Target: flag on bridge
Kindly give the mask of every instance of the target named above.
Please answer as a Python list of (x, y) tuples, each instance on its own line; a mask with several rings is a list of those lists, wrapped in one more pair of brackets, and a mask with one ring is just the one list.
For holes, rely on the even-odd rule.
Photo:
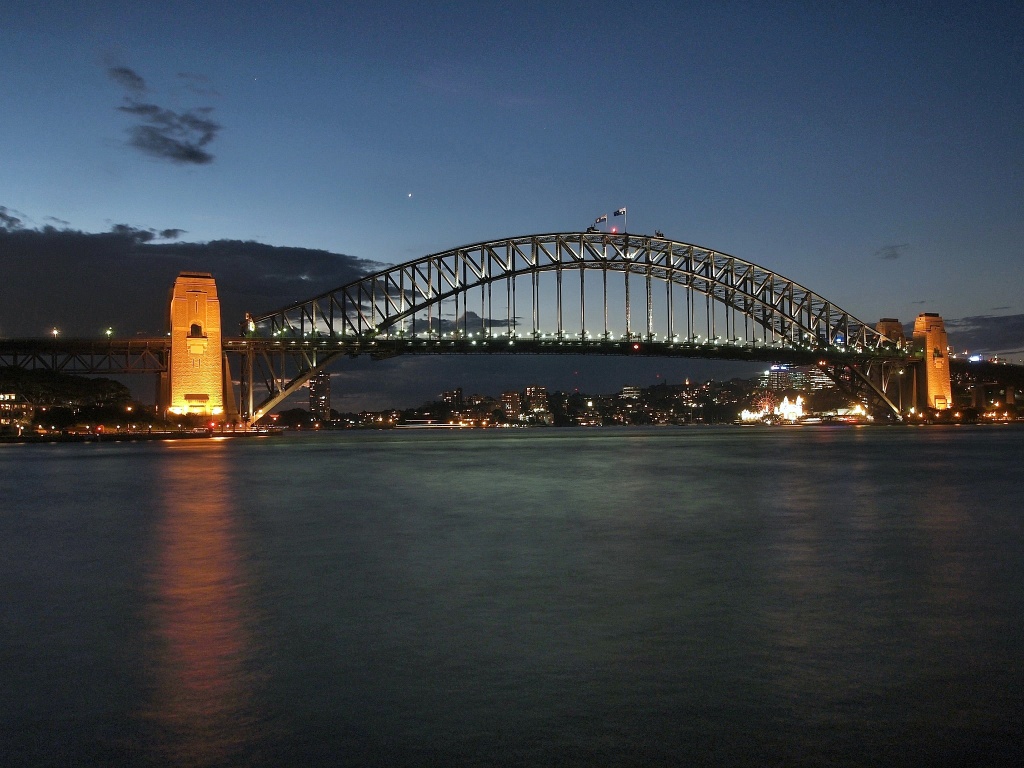
[(595, 225), (607, 222), (607, 215), (602, 215), (595, 220)]
[(613, 214), (613, 216), (625, 216), (626, 214), (626, 209), (627, 208), (623, 207), (621, 208), (616, 210)]

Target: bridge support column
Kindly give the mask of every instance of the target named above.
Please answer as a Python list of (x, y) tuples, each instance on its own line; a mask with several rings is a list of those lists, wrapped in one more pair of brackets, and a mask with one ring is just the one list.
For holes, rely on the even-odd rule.
[(168, 395), (166, 406), (169, 412), (177, 415), (192, 414), (208, 416), (222, 416), (224, 412), (224, 384), (220, 308), (215, 281), (209, 273), (183, 272), (176, 278), (171, 299), (169, 317), (171, 348), (168, 364)]
[(223, 368), (223, 386), (225, 409), (224, 407), (225, 417), (228, 421), (237, 421), (239, 415), (238, 410), (238, 406), (235, 395), (232, 373), (226, 350), (223, 354), (222, 366)]
[(952, 391), (948, 352), (948, 339), (942, 318), (936, 313), (923, 313), (916, 318), (913, 336), (915, 347), (922, 352), (922, 360), (918, 365), (921, 373), (919, 380), (920, 394), (924, 407), (937, 410), (944, 410), (952, 407)]

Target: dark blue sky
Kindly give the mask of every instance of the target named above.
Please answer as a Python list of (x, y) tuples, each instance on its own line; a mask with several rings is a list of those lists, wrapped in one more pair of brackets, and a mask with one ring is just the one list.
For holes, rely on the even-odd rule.
[[(508, 3), (262, 3), (258, 4), (53, 2), (39, 5), (0, 3), (0, 132), (5, 150), (0, 169), (0, 206), (23, 227), (105, 232), (118, 223), (178, 236), (178, 241), (250, 240), (394, 263), (466, 243), (527, 233), (580, 229), (619, 206), (629, 206), (629, 229), (708, 246), (775, 269), (868, 321), (887, 315), (910, 321), (922, 310), (983, 323), (1024, 313), (1024, 6), (1020, 3)], [(68, 302), (59, 277), (76, 271), (55, 258), (46, 287), (33, 301), (58, 307)], [(31, 335), (9, 311), (0, 313), (0, 333)], [(286, 253), (258, 281), (301, 265)], [(265, 290), (254, 312), (277, 306)], [(279, 303), (301, 298), (286, 289)]]

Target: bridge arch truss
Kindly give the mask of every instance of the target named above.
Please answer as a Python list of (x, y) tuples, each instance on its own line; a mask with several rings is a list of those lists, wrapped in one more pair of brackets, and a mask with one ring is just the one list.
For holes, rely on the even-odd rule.
[(463, 246), (390, 267), (281, 310), (249, 318), (249, 335), (267, 338), (343, 338), (504, 336), (516, 338), (634, 339), (665, 344), (719, 343), (729, 345), (770, 345), (785, 348), (874, 354), (894, 346), (872, 327), (802, 285), (751, 262), (698, 246), (665, 238), (596, 232), (575, 232), (517, 237)]
[[(309, 379), (311, 375), (342, 355), (371, 354), (378, 357), (409, 353), (495, 352), (658, 355), (818, 363), (839, 385), (897, 411), (885, 394), (885, 366), (906, 360), (907, 352), (864, 322), (799, 283), (753, 263), (714, 250), (662, 237), (590, 231), (512, 237), (463, 246), (389, 267), (309, 299), (270, 313), (246, 316), (245, 336), (252, 342), (246, 364), (248, 412), (258, 419)], [(268, 398), (256, 408), (251, 389), (258, 368), (267, 387)], [(258, 341), (264, 346), (262, 362), (255, 355)]]

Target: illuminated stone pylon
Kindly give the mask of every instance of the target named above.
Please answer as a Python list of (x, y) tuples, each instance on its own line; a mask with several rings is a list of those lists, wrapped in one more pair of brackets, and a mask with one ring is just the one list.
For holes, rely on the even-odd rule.
[(926, 407), (942, 410), (952, 407), (952, 393), (948, 349), (948, 339), (942, 318), (936, 313), (923, 313), (916, 318), (913, 335), (915, 347), (922, 350), (923, 354), (918, 382), (919, 392)]
[(223, 371), (220, 306), (214, 279), (210, 273), (181, 272), (174, 283), (169, 312), (171, 347), (165, 402), (168, 411), (173, 414), (196, 414), (219, 417), (224, 412)]

